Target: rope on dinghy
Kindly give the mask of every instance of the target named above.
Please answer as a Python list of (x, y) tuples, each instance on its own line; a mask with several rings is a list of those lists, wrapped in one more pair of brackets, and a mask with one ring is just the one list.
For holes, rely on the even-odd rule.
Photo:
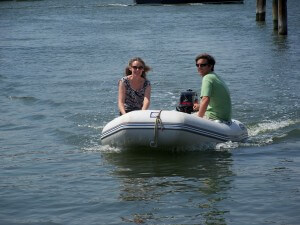
[(158, 134), (159, 124), (162, 131), (163, 129), (163, 125), (162, 121), (160, 117), (160, 115), (162, 111), (161, 109), (156, 117), (155, 123), (154, 134), (154, 140), (150, 142), (150, 147), (156, 148), (158, 145)]

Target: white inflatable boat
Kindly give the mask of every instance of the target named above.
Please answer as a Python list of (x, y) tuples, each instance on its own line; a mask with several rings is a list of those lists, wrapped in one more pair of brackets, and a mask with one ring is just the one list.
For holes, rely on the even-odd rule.
[(248, 138), (247, 128), (240, 122), (236, 120), (225, 123), (204, 119), (191, 114), (175, 111), (147, 110), (133, 111), (116, 118), (110, 122), (103, 128), (101, 136), (102, 145), (109, 145), (115, 147), (187, 147), (208, 145), (231, 141), (234, 142), (241, 142)]

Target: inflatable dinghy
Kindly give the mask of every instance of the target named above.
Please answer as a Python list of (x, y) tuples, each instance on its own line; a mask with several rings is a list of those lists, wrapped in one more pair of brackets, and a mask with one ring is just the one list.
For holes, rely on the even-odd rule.
[(109, 145), (115, 147), (160, 147), (185, 147), (209, 145), (214, 144), (231, 141), (234, 142), (241, 142), (248, 138), (248, 133), (246, 128), (241, 122), (234, 120), (227, 122), (213, 121), (201, 118), (196, 115), (177, 111), (147, 110), (139, 110), (137, 111), (133, 111), (116, 118), (107, 124), (102, 130), (101, 139), (102, 145)]

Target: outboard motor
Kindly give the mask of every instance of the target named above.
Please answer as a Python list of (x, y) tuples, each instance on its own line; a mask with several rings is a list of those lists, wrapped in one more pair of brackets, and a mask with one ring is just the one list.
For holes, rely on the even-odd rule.
[(193, 109), (194, 103), (198, 103), (198, 97), (197, 93), (193, 91), (190, 89), (186, 90), (188, 91), (182, 92), (181, 91), (180, 99), (179, 103), (176, 108), (177, 111), (184, 112), (190, 114), (194, 111)]

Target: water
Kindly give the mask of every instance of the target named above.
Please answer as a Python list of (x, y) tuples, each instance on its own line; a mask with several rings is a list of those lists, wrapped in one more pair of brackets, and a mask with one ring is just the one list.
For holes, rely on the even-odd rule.
[[(299, 100), (299, 57), (300, 53), (299, 38), (299, 1), (288, 1), (288, 36), (278, 36), (273, 30), (271, 11), (271, 2), (267, 2), (266, 23), (256, 23), (255, 18), (255, 1), (246, 0), (243, 5), (202, 5), (134, 6), (130, 0), (88, 0), (84, 1), (68, 0), (46, 0), (42, 1), (12, 1), (0, 3), (0, 161), (0, 224), (91, 224), (298, 224), (300, 219), (299, 212), (300, 131)], [(227, 143), (218, 145), (216, 149), (174, 152), (170, 151), (161, 152), (136, 149), (128, 151), (101, 146), (100, 134), (104, 125), (118, 115), (117, 102), (117, 84), (129, 59), (136, 56), (142, 57), (154, 70), (148, 75), (152, 85), (151, 109), (174, 110), (181, 92), (189, 88), (199, 92), (201, 81), (194, 65), (194, 57), (201, 52), (210, 52), (217, 60), (216, 71), (227, 83), (232, 94), (233, 118), (240, 120), (249, 128), (250, 140), (245, 143)]]

